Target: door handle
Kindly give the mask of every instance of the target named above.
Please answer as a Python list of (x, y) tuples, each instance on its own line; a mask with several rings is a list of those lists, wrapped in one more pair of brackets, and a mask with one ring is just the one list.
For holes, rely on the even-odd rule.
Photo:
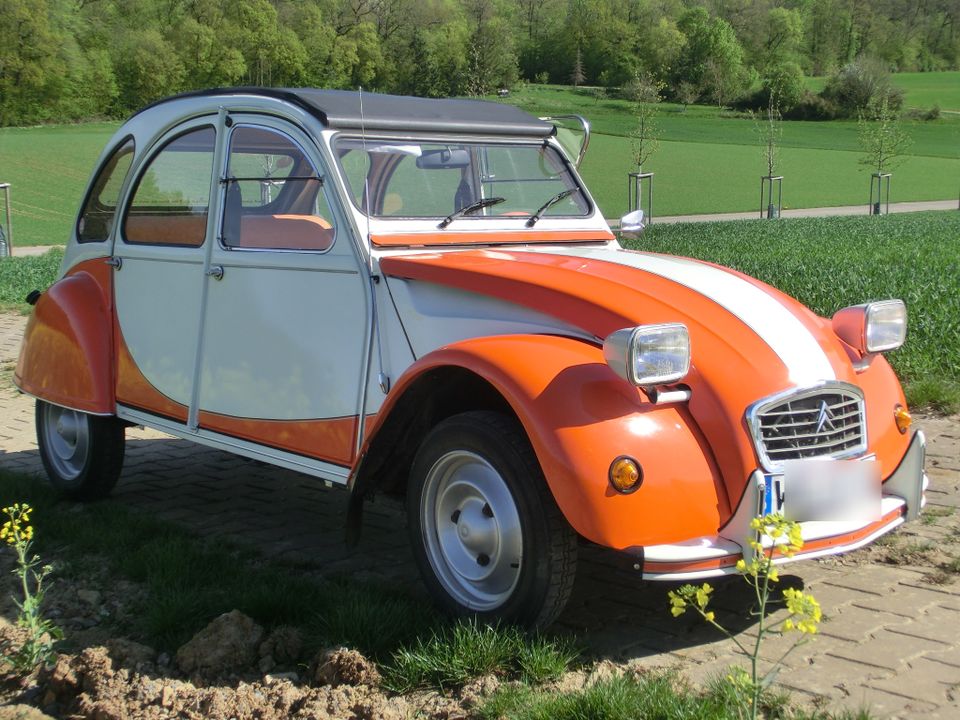
[(214, 265), (207, 270), (205, 274), (218, 280), (222, 280), (224, 274), (224, 270), (223, 266), (219, 265)]

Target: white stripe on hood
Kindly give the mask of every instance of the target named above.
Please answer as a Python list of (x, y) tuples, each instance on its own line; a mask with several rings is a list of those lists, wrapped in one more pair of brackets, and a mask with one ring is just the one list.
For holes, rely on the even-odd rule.
[(529, 249), (533, 251), (598, 260), (636, 268), (678, 283), (706, 297), (732, 313), (759, 336), (780, 358), (788, 370), (791, 382), (799, 386), (811, 385), (817, 382), (836, 379), (834, 369), (819, 343), (795, 315), (775, 298), (760, 288), (730, 272), (707, 264), (688, 259), (622, 250), (580, 247), (557, 249)]

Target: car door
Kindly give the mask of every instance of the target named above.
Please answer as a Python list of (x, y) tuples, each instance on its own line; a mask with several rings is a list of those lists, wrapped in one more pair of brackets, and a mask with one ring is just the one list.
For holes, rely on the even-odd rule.
[(202, 303), (201, 293), (207, 240), (215, 219), (210, 215), (210, 201), (217, 187), (214, 171), (217, 134), (217, 119), (210, 117), (183, 123), (160, 140), (137, 172), (113, 247), (117, 366), (116, 389), (118, 405), (165, 418), (180, 426), (186, 424), (193, 391)]
[(343, 210), (326, 184), (326, 170), (320, 154), (308, 138), (292, 126), (275, 119), (237, 114), (230, 117), (221, 187), (219, 232), (211, 247), (209, 266), (202, 281), (208, 285), (200, 341), (198, 384), (190, 425), (298, 455), (348, 467), (354, 458), (369, 354), (369, 279), (357, 253)]

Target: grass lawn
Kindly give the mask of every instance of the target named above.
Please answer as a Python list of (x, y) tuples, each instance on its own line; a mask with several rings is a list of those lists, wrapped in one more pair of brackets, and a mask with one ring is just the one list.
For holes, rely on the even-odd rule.
[[(759, 178), (765, 171), (755, 121), (710, 107), (664, 104), (657, 121), (662, 133), (662, 147), (643, 169), (656, 172), (655, 214), (689, 214), (756, 210), (759, 205)], [(117, 126), (110, 122), (0, 130), (0, 182), (12, 182), (14, 247), (65, 243), (95, 161)], [(788, 208), (868, 203), (870, 174), (859, 162), (856, 122), (824, 122), (784, 122), (780, 171), (785, 175), (784, 200)], [(595, 100), (590, 90), (556, 86), (529, 85), (511, 95), (508, 101), (538, 115), (580, 113), (592, 122), (594, 133), (583, 167), (583, 175), (606, 216), (619, 217), (626, 210), (630, 149), (629, 135), (634, 125), (629, 103), (613, 99)], [(945, 114), (939, 121), (905, 123), (914, 143), (892, 180), (893, 201), (954, 199), (960, 182), (960, 115)], [(950, 87), (960, 96), (960, 73), (931, 73), (896, 76), (915, 85), (919, 93)]]
[(895, 84), (904, 89), (906, 94), (905, 103), (906, 107), (929, 108), (936, 104), (943, 110), (951, 110), (960, 113), (960, 71), (946, 71), (944, 72), (923, 73), (919, 72), (894, 74), (893, 79)]
[[(643, 169), (655, 172), (654, 214), (692, 214), (754, 210), (759, 208), (759, 177), (766, 173), (755, 121), (710, 107), (664, 104), (657, 120), (661, 133), (661, 147)], [(784, 175), (784, 200), (787, 207), (809, 207), (862, 204), (866, 207), (869, 196), (869, 171), (861, 164), (856, 121), (818, 122), (784, 121), (779, 172)], [(632, 169), (629, 134), (634, 124), (627, 101), (607, 99), (596, 101), (589, 90), (576, 90), (566, 87), (529, 85), (509, 97), (509, 101), (536, 115), (579, 113), (591, 120), (594, 134), (581, 171), (606, 217), (619, 217), (627, 208), (627, 173)], [(896, 201), (956, 199), (960, 173), (960, 117), (946, 117), (938, 121), (905, 123), (914, 143), (893, 177), (892, 199)]]
[(18, 246), (65, 244), (79, 208), (86, 185), (98, 157), (117, 127), (116, 123), (86, 123), (82, 124), (19, 128), (0, 128), (0, 182), (12, 183), (14, 255)]
[[(655, 172), (654, 216), (739, 211), (758, 211), (760, 176), (765, 173), (760, 148), (754, 145), (714, 144), (663, 141), (658, 152), (645, 169)], [(858, 162), (860, 154), (850, 151), (803, 149), (784, 147), (780, 157), (780, 172), (784, 175), (783, 200), (786, 208), (850, 205), (862, 204), (866, 213), (869, 196), (870, 173)], [(630, 144), (626, 138), (595, 134), (581, 168), (583, 177), (606, 217), (620, 217), (627, 210), (627, 173), (631, 171)], [(956, 199), (960, 177), (960, 159), (909, 156), (892, 177), (891, 201)]]
[[(892, 76), (893, 83), (905, 91), (905, 106), (909, 108), (928, 109), (937, 104), (943, 110), (950, 110), (960, 113), (960, 71), (944, 71), (940, 72), (913, 72), (897, 73)], [(828, 78), (822, 76), (806, 78), (806, 85), (812, 92), (820, 92), (825, 86)]]

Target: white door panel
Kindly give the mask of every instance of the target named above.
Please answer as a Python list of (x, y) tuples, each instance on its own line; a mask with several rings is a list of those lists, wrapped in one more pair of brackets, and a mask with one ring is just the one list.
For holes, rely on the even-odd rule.
[[(150, 251), (136, 247), (130, 254), (122, 255), (122, 268), (114, 273), (117, 316), (123, 338), (139, 370), (156, 389), (173, 400), (186, 406), (190, 404), (199, 325), (203, 269), (201, 251), (163, 248)], [(194, 257), (192, 262), (186, 259), (187, 255)]]
[[(221, 260), (221, 253), (215, 253), (214, 262), (224, 268), (223, 280), (210, 281), (199, 397), (200, 410), (236, 417), (284, 420), (331, 418), (358, 415), (358, 396), (366, 341), (365, 294), (360, 273), (301, 268), (263, 268), (274, 254), (258, 253), (241, 259), (252, 264), (247, 266)], [(316, 265), (316, 257), (298, 255), (303, 265)], [(324, 258), (326, 266), (335, 258)]]

